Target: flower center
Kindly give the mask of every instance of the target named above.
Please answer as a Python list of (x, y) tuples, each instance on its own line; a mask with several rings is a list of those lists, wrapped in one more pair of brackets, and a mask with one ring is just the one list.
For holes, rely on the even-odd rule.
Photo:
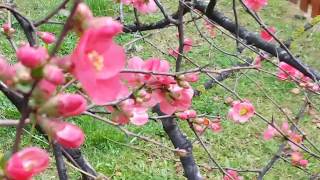
[(101, 71), (103, 69), (104, 65), (104, 60), (103, 56), (96, 52), (97, 51), (93, 51), (89, 53), (88, 56), (89, 59), (93, 66), (97, 71)]
[(245, 108), (241, 108), (239, 112), (240, 115), (243, 116), (247, 114), (248, 112), (249, 111)]

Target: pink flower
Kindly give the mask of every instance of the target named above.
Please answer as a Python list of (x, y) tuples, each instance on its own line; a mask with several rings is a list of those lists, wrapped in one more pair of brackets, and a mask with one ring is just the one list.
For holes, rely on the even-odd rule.
[(280, 62), (279, 65), (279, 67), (277, 75), (279, 80), (285, 80), (291, 77), (292, 78), (301, 78), (303, 76), (301, 72), (296, 69), (288, 64), (284, 62)]
[(299, 161), (299, 165), (303, 167), (303, 168), (307, 168), (309, 161), (304, 159), (303, 159)]
[(69, 148), (78, 148), (84, 143), (84, 139), (85, 139), (83, 131), (78, 127), (77, 126), (70, 123), (58, 120), (55, 120), (41, 119), (39, 123), (52, 138), (58, 143), (64, 147)]
[(242, 102), (238, 101), (234, 101), (236, 102), (233, 102), (232, 108), (229, 110), (228, 117), (236, 122), (243, 123), (248, 121), (253, 116), (255, 112), (255, 108), (254, 107), (251, 103), (252, 102), (246, 101)]
[(297, 145), (300, 145), (300, 147), (303, 141), (303, 136), (298, 134), (294, 132), (290, 132), (292, 133), (288, 134), (289, 138), (292, 142), (289, 141), (289, 144), (292, 150), (296, 151), (300, 149)]
[(49, 44), (51, 44), (55, 42), (56, 40), (56, 38), (54, 34), (49, 32), (37, 32), (37, 34), (41, 39), (44, 43)]
[(81, 37), (79, 42), (76, 48), (71, 57), (74, 67), (73, 72), (76, 77), (80, 82), (82, 86), (87, 93), (90, 97), (96, 104), (101, 105), (107, 102), (115, 100), (119, 95), (125, 88), (120, 80), (119, 73), (125, 65), (125, 60), (126, 56), (123, 48), (113, 42), (112, 38), (115, 32), (112, 25), (108, 24), (109, 25), (102, 26), (98, 28), (93, 27), (88, 29), (84, 33)]
[(296, 166), (300, 166), (306, 168), (309, 162), (308, 161), (308, 160), (303, 159), (303, 155), (299, 152), (297, 151), (295, 151), (291, 153), (291, 161), (292, 165)]
[[(264, 40), (268, 42), (272, 41), (273, 39), (273, 38), (266, 30), (262, 30), (260, 33), (260, 37)], [(268, 30), (273, 34), (275, 34), (276, 30), (275, 27), (269, 27)]]
[(245, 5), (251, 10), (256, 11), (256, 12), (261, 10), (262, 8), (268, 4), (268, 0), (244, 0)]
[(192, 39), (188, 38), (185, 38), (184, 41), (184, 52), (186, 52), (186, 53), (190, 51), (191, 51), (193, 43)]
[(216, 121), (218, 122), (211, 122), (209, 123), (209, 127), (214, 133), (218, 133), (222, 131), (222, 126), (220, 121)]
[(62, 69), (61, 69), (54, 65), (46, 65), (44, 69), (44, 78), (48, 81), (56, 85), (60, 85), (63, 84), (65, 79), (64, 80), (64, 75)]
[(37, 85), (36, 91), (40, 93), (42, 97), (42, 98), (46, 99), (50, 97), (56, 90), (56, 85), (44, 79), (42, 79)]
[(132, 99), (130, 99), (123, 101), (120, 105), (120, 109), (112, 110), (112, 120), (122, 125), (128, 124), (130, 122), (135, 125), (140, 126), (141, 126), (147, 123), (149, 117), (147, 113), (147, 108), (145, 108), (138, 104)]
[[(193, 42), (192, 39), (188, 38), (185, 38), (184, 41), (184, 45), (183, 49), (184, 53), (189, 53), (187, 52), (191, 51)], [(177, 48), (175, 49), (169, 49), (169, 53), (171, 56), (178, 57), (179, 51), (179, 49)]]
[[(143, 69), (146, 71), (156, 72), (163, 73), (168, 73), (170, 69), (170, 65), (168, 61), (154, 58), (149, 58), (151, 59), (146, 60), (143, 66)], [(145, 80), (148, 85), (156, 85), (154, 86), (161, 85), (168, 85), (176, 82), (175, 81), (172, 77), (171, 77), (163, 75), (154, 75), (148, 74), (150, 75), (145, 75)]]
[(176, 113), (176, 116), (181, 119), (184, 120), (192, 118), (196, 118), (197, 116), (197, 115), (196, 111), (191, 109), (192, 110), (187, 110), (183, 112), (180, 112)]
[[(124, 80), (125, 79), (129, 86), (136, 87), (144, 84), (145, 80), (145, 76), (144, 74), (136, 73), (122, 73), (121, 76)], [(128, 68), (134, 70), (139, 70), (143, 71), (144, 63), (144, 61), (139, 57), (132, 57), (132, 58), (128, 60)]]
[[(240, 176), (239, 176), (238, 172), (233, 170), (227, 170), (227, 174), (229, 175), (225, 175), (223, 178), (223, 180), (241, 180), (244, 178)], [(233, 178), (230, 178), (231, 177)]]
[(30, 147), (22, 150), (12, 155), (11, 157), (8, 161), (5, 166), (5, 173), (10, 179), (15, 180), (29, 180), (29, 179), (45, 170), (48, 167), (49, 163), (49, 155), (43, 150), (39, 148), (34, 147)]
[(193, 93), (194, 93), (191, 87), (189, 88), (182, 88), (176, 84), (172, 84), (174, 85), (170, 85), (169, 89), (165, 90), (158, 95), (160, 100), (160, 110), (164, 113), (168, 115), (172, 115), (174, 112), (179, 111), (184, 111), (190, 108), (192, 101)]
[(88, 27), (91, 28), (97, 29), (102, 28), (104, 28), (104, 32), (105, 36), (109, 35), (108, 36), (112, 37), (121, 33), (123, 29), (123, 25), (118, 21), (113, 20), (112, 17), (95, 17), (89, 21)]
[(82, 114), (86, 109), (87, 105), (86, 101), (81, 95), (75, 94), (60, 94), (62, 95), (58, 95), (58, 107), (57, 107), (59, 114), (63, 116), (64, 117), (76, 116)]
[(154, 1), (155, 0), (132, 0), (132, 3), (135, 8), (141, 13), (144, 14), (153, 13), (157, 11), (158, 9), (158, 7)]
[(263, 136), (264, 140), (269, 140), (273, 138), (274, 136), (279, 135), (279, 133), (273, 126), (269, 125), (268, 126), (268, 127), (266, 131), (264, 132)]
[(18, 60), (25, 66), (34, 69), (32, 68), (36, 68), (44, 64), (47, 58), (48, 58), (48, 54), (46, 49), (42, 47), (34, 48), (36, 47), (31, 47), (27, 45), (24, 45), (17, 50), (16, 55)]

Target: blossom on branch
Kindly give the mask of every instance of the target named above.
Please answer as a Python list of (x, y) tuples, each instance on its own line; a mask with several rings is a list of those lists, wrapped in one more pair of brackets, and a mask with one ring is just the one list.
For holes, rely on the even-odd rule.
[(232, 104), (232, 108), (229, 110), (228, 117), (228, 118), (236, 122), (242, 123), (247, 122), (250, 118), (254, 116), (255, 110), (254, 106), (252, 105), (250, 101), (246, 100), (242, 102), (238, 101), (234, 101)]
[(41, 39), (44, 43), (49, 44), (51, 44), (55, 42), (56, 40), (56, 38), (54, 34), (49, 32), (37, 32), (37, 34)]
[(50, 137), (51, 137), (58, 143), (64, 147), (69, 148), (78, 148), (84, 143), (85, 137), (83, 132), (80, 128), (73, 124), (56, 119), (50, 119), (42, 118), (37, 121)]
[(121, 29), (118, 23), (109, 18), (105, 18), (99, 21), (99, 25), (90, 27), (82, 35), (78, 44), (71, 57), (74, 67), (72, 72), (80, 82), (83, 88), (93, 101), (95, 103), (99, 105), (105, 104), (107, 102), (117, 99), (121, 93), (126, 91), (126, 87), (121, 83), (119, 73), (124, 68), (126, 55), (122, 47), (113, 42), (113, 36), (122, 31), (122, 27)]
[(35, 147), (28, 147), (12, 155), (8, 161), (6, 162), (5, 169), (5, 175), (9, 177), (10, 179), (15, 180), (29, 180), (29, 179), (45, 170), (48, 167), (49, 163), (49, 155), (43, 150), (39, 148)]
[(262, 8), (268, 4), (268, 0), (244, 0), (244, 4), (251, 10), (256, 12), (261, 10)]

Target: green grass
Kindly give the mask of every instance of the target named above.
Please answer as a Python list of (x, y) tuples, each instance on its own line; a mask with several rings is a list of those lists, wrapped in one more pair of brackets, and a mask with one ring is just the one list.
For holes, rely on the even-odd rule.
[[(116, 128), (108, 126), (89, 117), (82, 116), (69, 120), (81, 126), (86, 134), (86, 142), (82, 148), (85, 155), (97, 171), (116, 179), (143, 180), (183, 179), (183, 172), (180, 164), (176, 162), (177, 158), (170, 152), (156, 146), (131, 137), (127, 137)], [(224, 118), (229, 108), (224, 102), (224, 99), (232, 95), (221, 87), (216, 86), (193, 100), (193, 107), (200, 113), (206, 113), (210, 115), (222, 115), (223, 132), (216, 134), (208, 131), (202, 137), (213, 155), (221, 165), (244, 169), (257, 169), (263, 167), (276, 151), (281, 139), (275, 139), (267, 142), (262, 140), (262, 133), (267, 125), (256, 117), (246, 124), (236, 124)], [(222, 83), (237, 91), (239, 95), (253, 102), (258, 112), (271, 120), (272, 116), (278, 124), (286, 119), (273, 104), (266, 98), (264, 94), (246, 75), (263, 87), (265, 92), (284, 108), (292, 112), (291, 118), (297, 113), (302, 102), (303, 94), (295, 95), (288, 91), (296, 87), (293, 83), (285, 82), (280, 82), (274, 77), (253, 71), (242, 71), (246, 74), (236, 73), (232, 77)], [(295, 9), (287, 11), (289, 3), (285, 1), (270, 0), (269, 5), (261, 14), (266, 23), (279, 29), (278, 36), (284, 40), (289, 38), (295, 29), (302, 26), (306, 21), (294, 19)], [(196, 46), (187, 55), (201, 65), (209, 64), (217, 68), (226, 68), (233, 64), (237, 63), (237, 59), (227, 56), (211, 47), (198, 36), (193, 24), (189, 23), (186, 27), (186, 36), (192, 38)], [(300, 55), (303, 60), (320, 70), (318, 49), (320, 45), (320, 33), (316, 31), (298, 39), (296, 43), (301, 45), (292, 49), (294, 53)], [(49, 9), (58, 4), (58, 0), (27, 1), (17, 0), (17, 6), (25, 15), (33, 19), (40, 19), (45, 16)], [(306, 174), (280, 160), (264, 179), (270, 180), (307, 179)], [(159, 31), (152, 31), (153, 34), (149, 40), (156, 44), (159, 49), (166, 52), (168, 48), (177, 46), (176, 29), (172, 27)], [(172, 146), (159, 123), (151, 121), (146, 126), (142, 127), (127, 126), (132, 132), (151, 137), (168, 146)], [(170, 57), (164, 55), (143, 41), (137, 41), (128, 53), (128, 57), (138, 55), (144, 58), (159, 57), (173, 61)], [(97, 16), (106, 15), (115, 16), (118, 12), (118, 5), (113, 4), (111, 0), (86, 0)], [(16, 110), (3, 95), (0, 95), (0, 119), (18, 119), (19, 115)], [(315, 116), (306, 115), (301, 121), (301, 127), (316, 144), (320, 144), (319, 130), (310, 122)], [(8, 151), (12, 145), (15, 132), (14, 128), (0, 128), (0, 153)], [(220, 47), (231, 52), (235, 53), (235, 43), (219, 32), (217, 37), (211, 40)], [(206, 154), (199, 143), (194, 143), (194, 154), (198, 164), (206, 164), (213, 165), (208, 159)], [(70, 34), (66, 39), (59, 53), (64, 55), (72, 52), (77, 38), (74, 34)], [(240, 18), (240, 23), (247, 26), (250, 30), (258, 32), (259, 28), (248, 15), (244, 14), (239, 6)], [(11, 61), (15, 61), (12, 49), (4, 37), (0, 35), (0, 53), (8, 55)], [(219, 179), (221, 176), (217, 170), (211, 170), (201, 167), (202, 174), (209, 179)], [(219, 3), (217, 8), (232, 16), (231, 1), (224, 0)], [(49, 170), (36, 179), (57, 179), (53, 163)], [(129, 34), (118, 36), (116, 41), (124, 45), (133, 40), (135, 35)], [(319, 163), (315, 159), (305, 155), (310, 162), (309, 171), (319, 173)], [(141, 22), (151, 22), (162, 18), (160, 13), (156, 15), (141, 16)], [(195, 138), (185, 122), (178, 123), (191, 141)], [(46, 25), (39, 28), (44, 31), (60, 32), (60, 26), (54, 25)], [(132, 8), (124, 7), (125, 22), (132, 23), (134, 18), (130, 15)], [(175, 4), (168, 0), (162, 1), (172, 13), (176, 9)], [(32, 144), (49, 148), (46, 144), (33, 137)], [(69, 168), (70, 179), (77, 179), (80, 174)], [(200, 81), (193, 86), (201, 89), (201, 84), (209, 79), (202, 75)], [(263, 67), (269, 71), (275, 71), (275, 68), (265, 61)], [(256, 174), (248, 173), (243, 173), (244, 179), (254, 179)], [(245, 52), (241, 57), (255, 57), (251, 52)], [(65, 15), (61, 12), (56, 19), (61, 21), (65, 19)], [(27, 146), (29, 138), (27, 134), (22, 143)], [(15, 36), (20, 40), (24, 40), (20, 31)], [(191, 68), (191, 64), (185, 63), (183, 68)], [(314, 97), (315, 104), (319, 104), (319, 98)], [(198, 24), (204, 30), (203, 23)], [(13, 27), (19, 27), (16, 22)], [(43, 140), (42, 136), (35, 136)]]

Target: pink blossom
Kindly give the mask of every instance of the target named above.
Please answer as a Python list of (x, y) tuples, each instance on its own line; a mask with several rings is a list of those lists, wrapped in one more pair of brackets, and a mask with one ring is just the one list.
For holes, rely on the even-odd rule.
[(55, 42), (56, 40), (56, 38), (54, 34), (49, 32), (37, 32), (37, 34), (41, 39), (44, 43), (49, 44), (51, 44)]
[(254, 106), (247, 100), (242, 102), (238, 101), (233, 102), (232, 108), (229, 110), (228, 117), (236, 122), (243, 123), (248, 121), (254, 115), (255, 111), (255, 110)]
[(63, 117), (67, 117), (79, 115), (83, 113), (86, 109), (87, 105), (86, 101), (81, 95), (75, 94), (60, 94), (62, 95), (58, 95), (58, 108), (59, 114), (63, 116)]
[(40, 119), (40, 124), (51, 137), (58, 143), (67, 148), (78, 148), (84, 143), (84, 139), (85, 139), (83, 131), (78, 127), (77, 126), (70, 123), (59, 120), (54, 119), (52, 120), (44, 119)]
[(45, 79), (52, 83), (56, 85), (60, 85), (63, 84), (65, 79), (64, 80), (64, 75), (62, 69), (61, 69), (54, 65), (46, 65), (44, 69), (44, 75)]
[(268, 126), (267, 130), (265, 130), (263, 136), (264, 140), (269, 140), (273, 138), (274, 136), (279, 135), (279, 133), (273, 126), (269, 125)]
[(184, 120), (192, 118), (196, 118), (197, 116), (197, 115), (196, 111), (191, 109), (192, 110), (188, 110), (181, 112), (176, 113), (176, 116), (181, 119)]
[(280, 62), (279, 65), (279, 67), (277, 75), (279, 80), (285, 80), (291, 77), (292, 78), (299, 78), (303, 76), (301, 72), (296, 69), (288, 64), (284, 62)]
[(104, 30), (103, 34), (106, 36), (114, 37), (113, 36), (117, 35), (122, 32), (123, 28), (123, 25), (118, 21), (112, 19), (112, 17), (95, 17), (89, 21), (88, 27), (91, 28), (97, 29), (104, 28)]
[(120, 80), (119, 73), (125, 65), (125, 53), (123, 48), (112, 41), (112, 38), (115, 32), (112, 26), (107, 25), (97, 28), (90, 28), (84, 32), (76, 48), (71, 57), (74, 67), (73, 72), (76, 77), (80, 82), (82, 86), (87, 93), (93, 101), (97, 104), (101, 105), (109, 101), (115, 100), (119, 95), (120, 92), (126, 88), (123, 85)]
[(72, 69), (72, 63), (70, 55), (66, 55), (68, 56), (58, 57), (54, 57), (49, 61), (53, 64), (57, 66), (61, 69), (67, 72), (70, 71), (71, 67)]
[[(146, 60), (143, 66), (143, 69), (146, 71), (156, 72), (163, 73), (168, 73), (170, 68), (170, 65), (168, 61), (154, 58), (149, 58), (151, 59)], [(161, 85), (168, 85), (174, 83), (175, 83), (175, 81), (172, 77), (164, 75), (155, 75), (147, 74), (149, 75), (145, 75), (145, 80), (148, 84), (149, 85), (156, 85), (154, 86)]]
[(24, 45), (17, 50), (16, 55), (18, 60), (25, 66), (31, 68), (36, 68), (44, 64), (47, 58), (48, 58), (48, 54), (46, 49), (42, 47), (34, 48), (36, 47), (31, 47), (27, 45)]
[[(183, 49), (184, 53), (189, 53), (187, 52), (191, 51), (193, 42), (192, 39), (188, 38), (185, 38), (184, 40), (184, 44)], [(169, 53), (171, 56), (178, 57), (179, 53), (179, 49), (177, 48), (175, 49), (169, 49)]]
[(184, 41), (184, 52), (189, 52), (192, 48), (193, 42), (191, 38), (185, 38)]
[[(273, 39), (272, 35), (269, 34), (266, 30), (262, 30), (260, 33), (260, 37), (264, 40), (268, 42), (272, 41)], [(267, 28), (272, 34), (275, 34), (276, 31), (275, 27), (271, 27)]]
[(244, 0), (245, 5), (251, 10), (256, 11), (256, 12), (261, 10), (262, 8), (268, 4), (268, 0)]
[[(239, 176), (238, 172), (233, 170), (227, 170), (227, 174), (229, 175), (225, 175), (223, 178), (223, 180), (241, 180), (244, 178), (240, 176)], [(233, 178), (230, 178), (231, 177)]]
[(120, 104), (120, 109), (112, 110), (111, 109), (112, 114), (112, 118), (113, 120), (121, 125), (124, 125), (129, 123), (130, 122), (135, 125), (140, 126), (141, 126), (147, 123), (149, 117), (147, 113), (147, 108), (145, 108), (136, 103), (133, 99), (129, 99), (124, 101)]
[(299, 165), (303, 167), (304, 168), (306, 168), (308, 165), (309, 161), (304, 159), (303, 159), (299, 161)]
[(172, 115), (174, 112), (179, 111), (184, 111), (190, 108), (192, 101), (193, 93), (194, 93), (191, 87), (189, 88), (182, 88), (175, 84), (171, 85), (170, 85), (169, 89), (162, 91), (164, 92), (159, 93), (160, 105), (160, 110), (164, 113), (168, 115)]
[(294, 132), (290, 132), (292, 133), (288, 134), (289, 138), (291, 141), (288, 142), (292, 150), (296, 151), (300, 149), (299, 146), (296, 145), (300, 145), (300, 147), (303, 141), (303, 136), (298, 134)]
[(153, 13), (157, 11), (158, 9), (158, 7), (154, 1), (155, 0), (132, 0), (132, 3), (135, 8), (141, 13), (144, 14)]
[[(124, 80), (125, 79), (129, 86), (134, 86), (132, 87), (143, 85), (145, 80), (145, 76), (144, 74), (136, 73), (122, 73), (121, 76)], [(143, 70), (144, 62), (140, 57), (134, 57), (128, 60), (128, 68), (134, 70)]]
[(39, 148), (35, 147), (30, 147), (22, 150), (12, 155), (10, 159), (8, 161), (5, 166), (5, 173), (10, 179), (15, 180), (29, 180), (29, 179), (45, 170), (48, 167), (49, 163), (49, 155), (43, 150)]
[(43, 98), (47, 99), (48, 98), (55, 92), (57, 86), (54, 84), (44, 79), (40, 80), (40, 81), (37, 86), (37, 91), (39, 91)]
[(291, 161), (292, 165), (296, 166), (300, 166), (306, 168), (309, 162), (308, 161), (308, 160), (303, 159), (303, 155), (299, 152), (297, 151), (295, 151), (291, 153)]
[(220, 121), (216, 121), (218, 122), (211, 122), (209, 123), (209, 127), (214, 133), (218, 133), (222, 131), (222, 126)]

